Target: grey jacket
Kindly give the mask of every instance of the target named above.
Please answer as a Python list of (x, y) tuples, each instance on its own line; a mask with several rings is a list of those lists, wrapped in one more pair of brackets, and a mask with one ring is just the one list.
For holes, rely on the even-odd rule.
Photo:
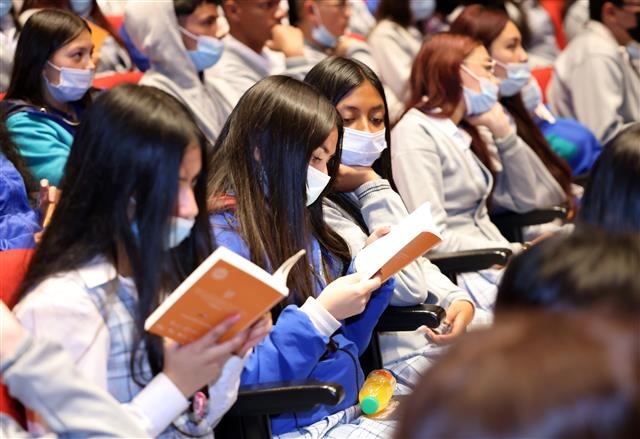
[[(406, 102), (409, 95), (409, 79), (414, 60), (420, 49), (422, 41), (422, 36), (417, 28), (413, 27), (406, 28), (388, 19), (382, 19), (376, 26), (369, 35), (367, 40), (372, 54), (379, 68), (379, 76), (382, 82), (392, 90), (397, 100), (401, 102)], [(393, 63), (389, 58), (393, 56)]]
[(188, 54), (180, 35), (177, 21), (172, 2), (128, 2), (125, 11), (125, 28), (137, 48), (149, 58), (151, 66), (141, 79), (140, 84), (156, 87), (170, 94), (179, 100), (189, 109), (198, 125), (210, 143), (214, 143), (221, 130), (231, 106), (216, 90), (203, 82)]
[(562, 117), (574, 118), (588, 127), (603, 144), (610, 140), (628, 124), (640, 120), (640, 74), (630, 63), (625, 48), (619, 45), (609, 30), (601, 22), (589, 21), (583, 31), (573, 39), (556, 60), (553, 75), (547, 91), (549, 102), (554, 113)]
[(516, 252), (522, 248), (519, 243), (508, 243), (488, 216), (487, 201), (493, 187), (492, 208), (523, 212), (538, 208), (552, 206), (564, 202), (565, 196), (560, 187), (534, 152), (514, 133), (502, 139), (494, 139), (494, 145), (489, 147), (493, 152), (497, 174), (495, 183), (489, 171), (471, 151), (468, 142), (466, 148), (461, 146), (466, 140), (456, 141), (456, 137), (466, 134), (457, 128), (450, 120), (428, 116), (416, 109), (410, 109), (392, 131), (392, 145), (391, 156), (394, 179), (403, 200), (411, 212), (426, 201), (431, 202), (433, 219), (443, 233), (444, 241), (434, 250), (441, 252), (497, 247), (510, 247)]

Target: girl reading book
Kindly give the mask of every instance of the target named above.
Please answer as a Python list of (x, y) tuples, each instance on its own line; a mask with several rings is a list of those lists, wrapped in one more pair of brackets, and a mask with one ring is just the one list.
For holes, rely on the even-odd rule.
[[(62, 183), (62, 197), (24, 279), (16, 312), (22, 324), (36, 336), (43, 335), (61, 344), (71, 355), (81, 372), (115, 396), (141, 428), (151, 437), (212, 436), (212, 426), (234, 401), (244, 354), (268, 331), (270, 320), (261, 322), (223, 344), (216, 341), (235, 321), (237, 316), (231, 317), (194, 342), (180, 346), (143, 331), (143, 321), (158, 305), (212, 250), (206, 210), (205, 140), (186, 109), (176, 100), (160, 90), (145, 86), (124, 85), (110, 90), (96, 100), (75, 138)], [(190, 408), (188, 399), (200, 388), (209, 385), (194, 398)], [(211, 404), (206, 403), (206, 392), (211, 396)]]
[[(389, 159), (390, 129), (388, 110), (383, 87), (379, 79), (371, 69), (358, 61), (332, 56), (320, 62), (307, 75), (304, 81), (314, 86), (335, 105), (343, 120), (344, 130), (341, 164), (332, 190), (324, 200), (324, 214), (326, 222), (343, 237), (348, 244), (352, 253), (356, 254), (365, 246), (369, 234), (397, 223), (408, 215), (406, 208), (393, 186)], [(450, 331), (446, 334), (437, 334), (430, 330), (425, 330), (428, 337), (437, 343), (448, 343), (464, 332), (474, 315), (474, 307), (468, 294), (453, 283), (425, 258), (419, 258), (396, 274), (396, 284), (391, 303), (395, 305), (413, 305), (424, 302), (442, 305), (447, 311), (446, 322), (450, 324)], [(423, 330), (412, 333), (391, 333), (379, 336), (386, 367), (391, 367), (404, 381), (414, 381), (430, 362), (429, 358), (439, 351), (428, 341)]]
[(346, 430), (367, 428), (376, 433), (389, 427), (373, 420), (359, 420), (359, 425), (351, 423), (359, 412), (354, 404), (365, 377), (357, 359), (366, 347), (379, 317), (386, 307), (393, 292), (393, 280), (381, 286), (379, 278), (363, 279), (357, 274), (351, 274), (351, 256), (346, 242), (324, 223), (321, 196), (331, 178), (336, 176), (340, 160), (342, 133), (342, 119), (330, 102), (309, 85), (284, 76), (273, 76), (260, 81), (245, 93), (227, 121), (214, 147), (209, 184), (211, 223), (218, 244), (225, 245), (269, 271), (300, 249), (306, 249), (306, 256), (290, 272), (288, 285), (290, 292), (285, 303), (273, 310), (275, 321), (273, 330), (249, 357), (241, 377), (243, 384), (310, 378), (341, 383), (345, 392), (344, 400), (336, 406), (320, 406), (306, 413), (285, 413), (272, 417), (273, 434), (323, 436), (330, 431), (339, 437), (346, 437)]

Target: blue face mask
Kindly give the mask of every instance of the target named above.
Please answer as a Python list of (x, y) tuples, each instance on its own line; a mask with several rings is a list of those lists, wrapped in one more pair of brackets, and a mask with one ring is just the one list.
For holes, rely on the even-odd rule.
[(435, 0), (410, 0), (409, 4), (414, 20), (419, 21), (425, 20), (431, 17), (435, 11), (436, 5)]
[(1, 0), (0, 3), (0, 18), (4, 18), (3, 17), (8, 14), (11, 9), (12, 5), (12, 1), (8, 0)]
[(53, 99), (59, 102), (72, 102), (81, 99), (90, 88), (94, 77), (95, 71), (92, 69), (79, 69), (63, 67), (59, 67), (48, 61), (47, 62), (51, 67), (60, 72), (58, 84), (52, 84), (47, 77), (43, 74), (46, 87)]
[(317, 6), (313, 3), (314, 12), (320, 24), (319, 26), (312, 29), (311, 34), (312, 39), (324, 47), (331, 48), (337, 47), (336, 46), (339, 38), (334, 35), (326, 28), (322, 22)]
[(189, 38), (197, 42), (197, 47), (195, 51), (188, 51), (191, 60), (195, 66), (197, 71), (199, 72), (203, 71), (217, 63), (223, 52), (224, 46), (224, 42), (220, 39), (213, 37), (202, 35), (196, 35), (190, 32), (183, 27), (179, 27), (180, 32)]
[(93, 0), (70, 0), (71, 8), (73, 12), (82, 17), (85, 18), (88, 16), (93, 6)]
[(499, 86), (500, 95), (508, 97), (515, 95), (531, 80), (531, 67), (529, 63), (510, 63), (506, 64), (496, 61), (496, 64), (500, 65), (506, 72), (507, 77), (501, 80)]
[(461, 68), (467, 73), (479, 82), (481, 90), (482, 91), (478, 92), (463, 86), (463, 94), (466, 106), (466, 116), (478, 115), (489, 111), (498, 102), (498, 97), (499, 87), (487, 78), (480, 78), (472, 72), (465, 66), (461, 64)]

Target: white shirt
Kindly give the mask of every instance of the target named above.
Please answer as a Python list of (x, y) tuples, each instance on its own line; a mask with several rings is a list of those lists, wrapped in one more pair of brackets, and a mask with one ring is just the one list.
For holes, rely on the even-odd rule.
[[(85, 377), (107, 390), (107, 367), (109, 358), (110, 336), (103, 318), (86, 290), (97, 288), (104, 288), (118, 277), (115, 267), (100, 257), (79, 269), (49, 277), (39, 284), (15, 307), (14, 311), (23, 326), (29, 330), (34, 337), (49, 339), (60, 344), (69, 352), (77, 367)], [(122, 406), (150, 437), (156, 437), (165, 430), (171, 422), (188, 408), (189, 402), (175, 385), (164, 373), (160, 373), (151, 380), (134, 398)], [(225, 365), (222, 375), (209, 391), (212, 398), (210, 418), (218, 420), (236, 399), (239, 379), (245, 360), (233, 356)], [(119, 278), (123, 283), (133, 286), (133, 282), (125, 278)], [(43, 426), (30, 425), (30, 429), (37, 430)]]

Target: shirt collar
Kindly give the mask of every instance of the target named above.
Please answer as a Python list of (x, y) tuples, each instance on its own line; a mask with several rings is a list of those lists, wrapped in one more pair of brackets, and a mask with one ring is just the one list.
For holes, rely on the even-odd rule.
[(95, 257), (85, 265), (77, 269), (77, 273), (87, 287), (91, 289), (112, 281), (117, 277), (118, 273), (114, 265), (108, 261), (106, 257), (102, 255)]

